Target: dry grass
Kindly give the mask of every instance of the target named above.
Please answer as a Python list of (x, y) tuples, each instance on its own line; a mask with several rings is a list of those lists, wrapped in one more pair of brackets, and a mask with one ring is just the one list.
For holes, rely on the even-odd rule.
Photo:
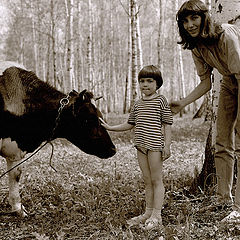
[[(110, 159), (104, 160), (85, 154), (64, 140), (56, 140), (53, 163), (58, 172), (54, 172), (49, 166), (49, 160), (51, 149), (48, 145), (32, 159), (24, 165), (25, 170), (21, 180), (21, 193), (24, 205), (29, 213), (29, 217), (25, 219), (20, 219), (10, 215), (0, 215), (0, 238), (8, 240), (17, 239), (37, 239), (41, 240), (54, 239), (167, 239), (235, 239), (239, 234), (239, 229), (235, 226), (224, 225), (218, 222), (230, 209), (202, 212), (202, 209), (215, 200), (210, 196), (199, 195), (195, 196), (189, 195), (187, 189), (194, 176), (195, 168), (200, 169), (202, 165), (203, 153), (209, 125), (200, 119), (192, 121), (189, 116), (182, 118), (174, 118), (172, 153), (171, 158), (164, 162), (164, 178), (166, 189), (166, 195), (163, 213), (163, 223), (165, 228), (161, 230), (146, 232), (139, 228), (127, 229), (125, 220), (140, 213), (144, 210), (144, 188), (136, 158), (136, 151), (132, 145), (133, 132), (117, 133), (111, 133), (113, 140), (116, 144), (118, 151), (116, 155)], [(5, 177), (1, 180), (0, 195), (0, 208), (2, 213), (9, 211), (9, 207), (7, 203), (7, 178)], [(114, 123), (121, 122), (125, 117), (108, 116), (108, 121)], [(0, 163), (0, 174), (5, 170), (5, 163), (1, 158)]]

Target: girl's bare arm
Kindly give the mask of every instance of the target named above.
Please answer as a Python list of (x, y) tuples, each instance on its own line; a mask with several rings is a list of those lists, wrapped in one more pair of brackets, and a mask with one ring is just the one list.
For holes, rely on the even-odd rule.
[(118, 125), (114, 125), (112, 126), (108, 124), (102, 119), (101, 120), (101, 125), (105, 128), (110, 131), (126, 131), (131, 129), (135, 126), (133, 125), (132, 125), (126, 122)]
[(170, 157), (171, 153), (170, 147), (171, 143), (171, 125), (167, 124), (163, 124), (163, 131), (165, 142), (165, 146), (163, 152), (163, 160), (164, 160)]

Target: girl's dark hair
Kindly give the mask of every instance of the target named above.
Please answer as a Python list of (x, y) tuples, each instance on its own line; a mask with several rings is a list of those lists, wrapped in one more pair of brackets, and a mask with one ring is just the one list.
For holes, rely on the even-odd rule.
[(156, 81), (157, 85), (157, 89), (158, 89), (162, 86), (163, 82), (161, 71), (155, 66), (153, 65), (150, 65), (143, 67), (140, 71), (138, 75), (138, 81), (142, 78), (152, 78)]
[[(209, 11), (205, 4), (202, 1), (198, 0), (191, 0), (187, 1), (182, 5), (177, 13), (176, 18), (178, 26), (179, 34), (182, 40), (177, 43), (183, 45), (184, 50), (185, 49), (190, 49), (190, 50), (196, 47), (197, 43), (200, 41), (205, 44), (207, 45), (211, 45), (218, 41), (220, 35), (223, 31), (223, 30), (219, 24), (214, 24), (210, 16)], [(183, 23), (185, 18), (190, 15), (197, 15), (201, 17), (200, 36), (195, 38), (190, 35), (184, 28)]]

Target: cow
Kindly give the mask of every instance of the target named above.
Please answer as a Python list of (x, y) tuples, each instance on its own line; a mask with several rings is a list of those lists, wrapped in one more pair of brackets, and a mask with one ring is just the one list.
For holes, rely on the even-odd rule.
[(0, 77), (0, 155), (6, 159), (8, 172), (9, 186), (9, 202), (12, 208), (11, 212), (23, 217), (27, 215), (21, 202), (19, 191), (19, 183), (21, 172), (21, 167), (20, 163), (27, 153), (34, 152), (44, 141), (49, 142), (54, 139), (59, 138), (65, 138), (84, 152), (104, 159), (112, 157), (116, 152), (115, 146), (112, 142), (110, 137), (105, 129), (101, 124), (99, 119), (102, 115), (92, 102), (93, 94), (85, 90), (81, 92), (72, 91), (67, 95), (51, 86), (51, 85), (39, 79), (34, 72), (21, 68), (18, 65), (9, 67), (3, 71)]

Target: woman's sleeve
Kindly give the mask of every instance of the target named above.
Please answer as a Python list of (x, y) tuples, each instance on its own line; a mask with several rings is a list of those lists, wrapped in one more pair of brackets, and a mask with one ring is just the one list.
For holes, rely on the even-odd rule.
[(205, 62), (203, 58), (202, 58), (200, 54), (197, 50), (198, 49), (193, 49), (192, 52), (192, 56), (194, 63), (196, 67), (197, 73), (201, 81), (206, 80), (208, 80), (211, 76), (211, 75), (213, 68)]

